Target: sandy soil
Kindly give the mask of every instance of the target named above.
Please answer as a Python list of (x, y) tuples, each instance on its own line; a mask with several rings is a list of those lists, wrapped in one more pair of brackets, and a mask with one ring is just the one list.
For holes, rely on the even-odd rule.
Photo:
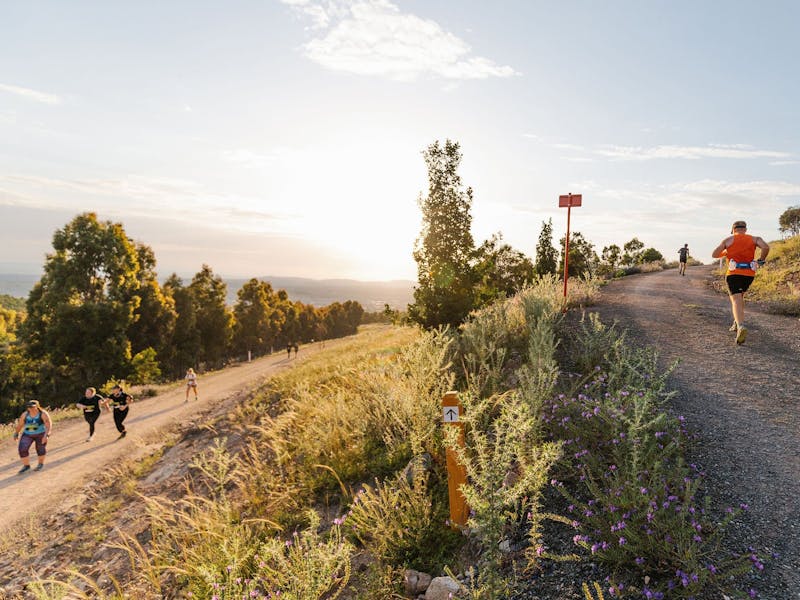
[(780, 600), (800, 597), (800, 391), (800, 321), (796, 318), (760, 313), (753, 304), (746, 305), (746, 323), (750, 332), (745, 345), (737, 346), (728, 328), (732, 321), (728, 297), (711, 290), (712, 267), (694, 267), (683, 278), (674, 270), (623, 278), (606, 286), (596, 309), (605, 323), (616, 319), (635, 341), (658, 349), (665, 365), (679, 359), (672, 381), (679, 394), (673, 401), (675, 411), (683, 414), (700, 435), (691, 459), (706, 468), (710, 495), (722, 506), (746, 503), (750, 508), (730, 532), (730, 547), (742, 552), (750, 545), (767, 558), (765, 571), (754, 578), (753, 585), (761, 598)]
[[(296, 359), (293, 353), (290, 361), (283, 352), (240, 364), (198, 378), (199, 401), (195, 401), (191, 393), (189, 403), (184, 402), (185, 386), (177, 385), (166, 392), (151, 398), (135, 401), (125, 422), (128, 433), (126, 438), (120, 440), (111, 413), (103, 412), (97, 423), (94, 439), (87, 444), (88, 426), (81, 417), (55, 423), (48, 446), (45, 470), (16, 475), (21, 465), (17, 451), (17, 441), (6, 440), (0, 448), (0, 531), (5, 530), (20, 518), (45, 509), (49, 513), (55, 512), (62, 501), (68, 502), (71, 493), (88, 482), (104, 469), (122, 460), (136, 455), (152, 442), (162, 429), (177, 422), (192, 421), (198, 412), (255, 387), (265, 378), (300, 361), (320, 348), (318, 343), (301, 347)], [(36, 465), (35, 450), (31, 448), (31, 464)]]

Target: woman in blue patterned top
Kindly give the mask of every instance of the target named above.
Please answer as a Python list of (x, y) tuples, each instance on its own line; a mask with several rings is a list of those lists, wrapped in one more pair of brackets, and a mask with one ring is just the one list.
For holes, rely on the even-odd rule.
[(18, 474), (26, 473), (30, 468), (29, 448), (35, 443), (38, 462), (35, 471), (42, 471), (45, 462), (46, 448), (52, 425), (51, 419), (46, 411), (42, 410), (38, 401), (33, 400), (26, 402), (26, 410), (18, 419), (13, 439), (19, 439), (18, 451), (23, 465)]

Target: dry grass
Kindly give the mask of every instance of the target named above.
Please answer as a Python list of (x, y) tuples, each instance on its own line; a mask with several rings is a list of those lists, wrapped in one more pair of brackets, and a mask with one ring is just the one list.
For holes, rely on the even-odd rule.
[(795, 236), (786, 240), (770, 242), (771, 251), (764, 267), (758, 271), (751, 287), (749, 295), (754, 300), (759, 301), (767, 311), (775, 314), (800, 315), (800, 236)]
[[(442, 485), (445, 444), (441, 424), (441, 396), (456, 385), (464, 385), (474, 451), (463, 455), (473, 479), (469, 492), (477, 508), (472, 523), (494, 558), (484, 569), (490, 579), (480, 582), (490, 594), (506, 585), (492, 570), (500, 564), (496, 549), (504, 534), (509, 510), (537, 511), (539, 490), (558, 450), (552, 445), (541, 445), (534, 417), (543, 399), (551, 393), (555, 375), (553, 326), (560, 314), (562, 286), (555, 278), (543, 279), (517, 297), (472, 316), (458, 338), (452, 333), (383, 326), (366, 327), (360, 334), (312, 356), (274, 378), (229, 417), (242, 449), (234, 455), (223, 438), (195, 458), (184, 494), (176, 500), (164, 497), (139, 498), (149, 513), (151, 540), (144, 546), (128, 535), (113, 547), (125, 551), (132, 565), (130, 587), (143, 600), (182, 590), (198, 597), (240, 598), (244, 592), (280, 593), (283, 598), (334, 598), (348, 585), (353, 547), (343, 531), (352, 531), (341, 520), (362, 484), (372, 481), (373, 508), (385, 521), (380, 540), (372, 551), (406, 563), (426, 554), (432, 569), (450, 559), (443, 555), (444, 521), (439, 517), (447, 497)], [(398, 589), (385, 578), (402, 564), (385, 564), (359, 577), (360, 598), (386, 598)], [(427, 453), (432, 459), (425, 481), (404, 489), (397, 474), (411, 459)], [(597, 281), (574, 279), (570, 286), (570, 306), (590, 305), (597, 296)], [(375, 541), (365, 525), (355, 537), (368, 547)], [(409, 542), (401, 538), (411, 522), (419, 526)], [(148, 469), (129, 470), (122, 479), (134, 480)], [(136, 487), (127, 480), (119, 489), (129, 493)], [(517, 482), (499, 491), (511, 475)], [(509, 394), (510, 387), (519, 384), (520, 391)], [(64, 573), (64, 581), (74, 581), (74, 576)]]

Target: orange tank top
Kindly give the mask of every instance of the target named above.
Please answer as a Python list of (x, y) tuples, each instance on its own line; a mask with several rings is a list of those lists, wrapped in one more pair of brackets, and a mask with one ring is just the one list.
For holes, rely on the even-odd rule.
[(726, 248), (726, 257), (728, 261), (727, 275), (735, 274), (751, 276), (755, 276), (755, 271), (751, 268), (743, 268), (735, 267), (730, 263), (734, 262), (739, 264), (750, 263), (754, 260), (756, 245), (754, 238), (748, 234), (734, 234), (731, 245)]

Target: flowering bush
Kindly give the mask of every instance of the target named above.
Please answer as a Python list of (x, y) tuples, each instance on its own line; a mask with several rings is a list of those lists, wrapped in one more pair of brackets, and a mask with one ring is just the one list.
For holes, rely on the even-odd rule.
[[(665, 374), (658, 371), (654, 353), (612, 343), (601, 367), (577, 385), (574, 394), (559, 394), (544, 408), (540, 419), (552, 439), (563, 441), (564, 455), (551, 482), (569, 503), (566, 515), (552, 517), (574, 528), (573, 543), (624, 576), (616, 583), (609, 580), (609, 595), (637, 594), (646, 598), (689, 598), (702, 590), (727, 589), (732, 577), (763, 567), (756, 553), (726, 556), (718, 550), (724, 529), (745, 505), (716, 516), (709, 510), (708, 499), (697, 498), (703, 474), (695, 464), (686, 464), (683, 457), (689, 436), (683, 417), (673, 417), (664, 411), (663, 404), (667, 396)], [(646, 581), (646, 585), (629, 585), (623, 580)], [(595, 327), (604, 337), (609, 332)], [(591, 328), (584, 328), (584, 334), (591, 335)]]

